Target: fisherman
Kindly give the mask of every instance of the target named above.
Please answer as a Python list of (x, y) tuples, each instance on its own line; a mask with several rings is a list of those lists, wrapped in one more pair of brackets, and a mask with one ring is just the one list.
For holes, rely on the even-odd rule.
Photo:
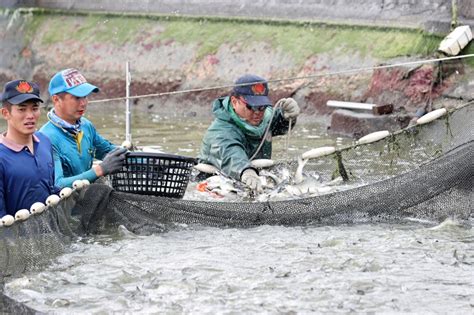
[[(99, 92), (99, 88), (89, 83), (77, 69), (66, 69), (55, 74), (49, 84), (49, 91), (54, 107), (47, 115), (49, 121), (39, 130), (51, 139), (53, 147), (55, 171), (55, 184), (60, 187), (71, 187), (74, 181), (80, 179), (86, 179), (93, 182), (102, 176), (115, 173), (121, 169), (125, 159), (126, 149), (114, 145), (102, 137), (96, 130), (93, 124), (83, 116), (87, 108), (89, 94)], [(93, 158), (103, 159), (102, 163), (93, 166)]]
[(241, 181), (254, 191), (262, 192), (262, 185), (256, 169), (251, 166), (251, 159), (271, 159), (272, 147), (272, 136), (282, 135), (288, 132), (290, 121), (295, 125), (296, 119), (300, 112), (300, 108), (295, 100), (291, 98), (280, 99), (273, 108), (268, 95), (268, 81), (256, 75), (244, 75), (237, 80), (230, 96), (219, 98), (214, 101), (212, 108), (215, 118), (204, 136), (200, 150), (199, 159), (201, 163), (211, 164), (228, 176)]
[(1, 112), (3, 117), (7, 122), (7, 131), (0, 135), (0, 217), (9, 214), (14, 216), (17, 210), (28, 209), (34, 202), (45, 202), (48, 196), (58, 191), (54, 184), (53, 152), (51, 142), (45, 135), (36, 131), (38, 120), (40, 116), (40, 101), (42, 104), (38, 84), (24, 80), (14, 80), (5, 84), (1, 96), (2, 107)]

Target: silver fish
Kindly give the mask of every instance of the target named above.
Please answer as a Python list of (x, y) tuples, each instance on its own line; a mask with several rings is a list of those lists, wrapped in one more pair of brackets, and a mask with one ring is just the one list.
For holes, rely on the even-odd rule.
[(302, 159), (299, 155), (298, 160), (298, 165), (295, 174), (294, 178), (294, 182), (295, 184), (299, 184), (303, 182), (304, 178), (303, 177), (303, 169), (306, 164), (308, 161), (308, 159)]

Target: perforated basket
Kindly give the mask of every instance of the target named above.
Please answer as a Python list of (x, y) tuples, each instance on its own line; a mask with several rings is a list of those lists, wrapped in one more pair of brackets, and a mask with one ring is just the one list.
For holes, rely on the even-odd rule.
[(121, 171), (110, 176), (112, 187), (117, 191), (145, 195), (152, 195), (169, 197), (174, 198), (182, 198), (188, 185), (193, 165), (197, 164), (194, 158), (175, 155), (156, 153), (131, 152), (127, 154), (126, 163)]

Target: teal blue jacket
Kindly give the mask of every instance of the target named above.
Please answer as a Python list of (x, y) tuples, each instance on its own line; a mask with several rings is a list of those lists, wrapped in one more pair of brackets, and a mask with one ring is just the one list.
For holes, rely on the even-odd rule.
[(102, 160), (106, 154), (116, 147), (101, 136), (100, 136), (91, 122), (82, 116), (81, 121), (81, 128), (83, 135), (79, 146), (74, 136), (62, 128), (54, 124), (50, 121), (41, 127), (40, 131), (50, 138), (53, 148), (53, 152), (55, 172), (55, 185), (61, 188), (66, 187), (72, 187), (72, 183), (76, 180), (81, 179), (86, 179), (93, 183), (97, 178), (96, 174), (92, 167), (94, 158)]
[(284, 119), (281, 111), (278, 107), (270, 123), (270, 119), (273, 111), (272, 107), (267, 108), (262, 123), (255, 127), (248, 124), (239, 118), (233, 111), (229, 97), (224, 97), (214, 101), (212, 110), (215, 117), (204, 136), (198, 158), (200, 162), (214, 165), (225, 174), (240, 181), (241, 173), (246, 169), (251, 168), (250, 159), (258, 147), (263, 137), (266, 127), (271, 123), (270, 131), (262, 147), (254, 159), (270, 159), (272, 152), (272, 136), (281, 135), (287, 133), (289, 125), (288, 121)]

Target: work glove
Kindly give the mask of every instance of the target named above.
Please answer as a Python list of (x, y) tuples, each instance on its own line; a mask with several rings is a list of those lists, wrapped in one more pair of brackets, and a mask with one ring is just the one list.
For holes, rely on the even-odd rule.
[(287, 120), (296, 118), (300, 113), (300, 109), (296, 101), (292, 98), (282, 98), (284, 99), (280, 99), (276, 104), (276, 107), (281, 107), (283, 112), (283, 117)]
[(102, 169), (104, 177), (106, 175), (108, 175), (113, 174), (121, 170), (124, 164), (126, 155), (127, 149), (122, 147), (116, 147), (116, 148), (109, 152), (105, 157), (100, 165)]
[(241, 177), (241, 181), (245, 184), (253, 191), (257, 193), (259, 193), (263, 192), (262, 184), (260, 179), (258, 175), (255, 170), (248, 168), (250, 169), (247, 169), (243, 172)]

